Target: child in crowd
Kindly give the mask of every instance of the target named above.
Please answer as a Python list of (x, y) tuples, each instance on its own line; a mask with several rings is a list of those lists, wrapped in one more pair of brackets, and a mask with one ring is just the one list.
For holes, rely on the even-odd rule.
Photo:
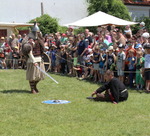
[(100, 82), (103, 83), (104, 81), (105, 65), (104, 66), (106, 59), (106, 55), (104, 49), (100, 49), (100, 58), (99, 67), (100, 71), (99, 69), (100, 75)]
[(17, 45), (12, 53), (13, 65), (13, 69), (18, 69), (18, 63), (20, 56)]
[[(93, 67), (92, 69), (93, 64), (91, 63), (93, 58), (93, 50), (90, 48), (88, 48), (84, 56), (83, 57), (83, 58), (85, 62), (84, 73), (84, 77), (85, 79), (89, 77), (91, 76), (89, 75), (93, 76)], [(90, 74), (89, 71), (89, 66), (90, 66)], [(90, 65), (89, 65), (89, 64), (90, 64)]]
[(59, 73), (61, 68), (60, 61), (61, 58), (60, 55), (61, 57), (60, 48), (59, 46), (56, 50), (56, 54), (55, 52), (56, 58), (56, 62), (55, 60), (56, 67), (55, 72)]
[(49, 47), (47, 46), (44, 47), (44, 51), (49, 57), (50, 55)]
[[(77, 52), (74, 53), (73, 62), (73, 67), (76, 67), (77, 65), (78, 60), (77, 53)], [(76, 76), (76, 72), (74, 68), (73, 71), (73, 76)]]
[(134, 50), (130, 49), (129, 52), (128, 56), (127, 56), (126, 60), (128, 63), (129, 77), (129, 85), (131, 89), (133, 86), (133, 81), (135, 73), (134, 74), (135, 70), (135, 63), (136, 57), (134, 55)]
[(136, 64), (135, 62), (136, 66), (136, 88), (137, 90), (141, 89), (142, 90), (144, 85), (144, 81), (142, 75), (142, 71), (144, 67), (144, 63), (145, 59), (143, 56), (143, 52), (142, 51), (138, 51), (137, 54)]
[(77, 77), (80, 79), (82, 78), (82, 68), (78, 62), (75, 68), (75, 65), (73, 68), (76, 72)]
[(97, 82), (98, 81), (100, 76), (98, 75), (100, 75), (99, 72), (99, 62), (100, 58), (99, 60), (100, 57), (99, 48), (100, 47), (96, 46), (93, 51), (93, 59), (92, 59), (94, 70), (93, 69), (94, 78), (94, 82)]
[(91, 79), (93, 76), (93, 66), (92, 62), (88, 62), (86, 66), (85, 74), (84, 75), (84, 79)]
[(60, 58), (61, 69), (61, 73), (64, 75), (66, 71), (67, 60), (66, 62), (67, 58), (67, 54), (66, 53), (65, 46), (63, 45), (61, 45), (61, 50), (60, 54), (61, 60)]
[(116, 61), (116, 57), (114, 53), (113, 52), (113, 46), (109, 46), (108, 50), (108, 54), (106, 56), (106, 68), (107, 70), (111, 68), (111, 65), (115, 63)]
[(143, 51), (142, 45), (138, 43), (139, 44), (136, 44), (135, 48), (136, 52), (141, 51)]
[(117, 63), (116, 67), (117, 69), (117, 73), (119, 77), (119, 80), (123, 82), (124, 82), (124, 75), (125, 61), (126, 56), (124, 50), (123, 52), (124, 48), (124, 45), (120, 44), (119, 45), (119, 51), (117, 55)]
[(51, 71), (55, 71), (56, 67), (55, 60), (56, 62), (56, 46), (53, 44), (51, 47), (50, 51), (51, 65)]

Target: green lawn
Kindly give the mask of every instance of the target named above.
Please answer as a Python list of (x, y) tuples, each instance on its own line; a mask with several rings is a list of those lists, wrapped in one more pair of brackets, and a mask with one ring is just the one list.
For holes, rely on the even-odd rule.
[[(25, 80), (25, 70), (0, 70), (0, 136), (150, 136), (150, 94), (138, 93), (134, 90), (130, 90), (129, 95), (128, 101), (117, 104), (116, 105), (111, 103), (103, 102), (97, 102), (91, 101), (86, 99), (93, 91), (99, 87), (99, 85), (84, 81), (80, 81), (76, 79), (76, 78), (51, 74), (59, 83), (58, 85), (47, 77), (44, 81), (41, 81), (38, 85), (40, 92), (39, 94), (29, 94), (29, 88), (28, 81)], [(67, 100), (72, 102), (68, 104), (56, 105), (41, 104), (43, 100), (52, 100), (54, 99)]]

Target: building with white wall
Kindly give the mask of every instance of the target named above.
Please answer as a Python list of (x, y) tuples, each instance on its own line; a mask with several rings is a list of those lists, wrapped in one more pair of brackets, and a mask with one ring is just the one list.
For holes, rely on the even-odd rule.
[(0, 22), (0, 37), (6, 37), (7, 35), (7, 37), (14, 33), (17, 27), (33, 26), (33, 23), (14, 23)]
[(138, 18), (146, 16), (144, 17), (150, 17), (150, 0), (139, 0), (135, 1), (129, 0), (124, 0), (124, 2), (128, 9), (133, 20), (134, 21), (135, 21), (137, 17)]

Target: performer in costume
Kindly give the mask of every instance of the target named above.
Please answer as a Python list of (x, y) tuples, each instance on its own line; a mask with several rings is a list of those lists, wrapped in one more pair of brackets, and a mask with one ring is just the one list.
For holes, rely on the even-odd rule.
[(27, 36), (29, 36), (28, 42), (27, 42), (22, 46), (22, 50), (23, 54), (25, 54), (27, 57), (27, 64), (26, 79), (29, 80), (29, 84), (31, 89), (31, 93), (35, 94), (39, 92), (37, 88), (37, 85), (39, 81), (44, 79), (44, 75), (36, 66), (38, 65), (41, 69), (45, 71), (44, 62), (43, 63), (42, 58), (41, 56), (44, 50), (44, 46), (41, 34), (38, 27), (36, 23), (35, 23), (31, 33)]
[[(95, 94), (96, 95), (95, 100), (105, 101), (109, 101), (114, 103), (115, 104), (119, 103), (118, 102), (127, 100), (128, 96), (128, 92), (125, 86), (119, 79), (114, 77), (114, 72), (110, 70), (107, 70), (105, 74), (105, 76), (107, 83), (102, 86), (92, 93), (92, 98)], [(102, 92), (104, 92), (105, 90), (105, 94), (102, 94)]]

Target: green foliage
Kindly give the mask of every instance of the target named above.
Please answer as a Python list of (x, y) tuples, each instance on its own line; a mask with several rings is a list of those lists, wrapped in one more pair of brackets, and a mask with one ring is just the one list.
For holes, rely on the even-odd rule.
[(17, 27), (17, 30), (29, 30), (30, 27)]
[(81, 28), (74, 29), (74, 34), (76, 35), (80, 33), (83, 33), (85, 29), (84, 27), (79, 27)]
[[(83, 33), (85, 28), (83, 27), (79, 27), (81, 28), (75, 28), (74, 31), (75, 36), (76, 35), (80, 33)], [(59, 25), (58, 31), (61, 33), (65, 33), (68, 29), (68, 27), (60, 26)]]
[(150, 32), (150, 18), (149, 17), (145, 17), (140, 21), (143, 22), (141, 21), (145, 22), (146, 29)]
[[(129, 98), (126, 102), (122, 102), (115, 105), (111, 103), (107, 102), (96, 102), (85, 99), (96, 89), (101, 85), (99, 85), (84, 81), (80, 81), (75, 78), (69, 77), (52, 74), (50, 75), (60, 83), (58, 85), (47, 77), (42, 81), (39, 82), (38, 87), (40, 93), (35, 95), (28, 92), (30, 91), (28, 81), (24, 79), (26, 75), (25, 70), (0, 70), (0, 118), (0, 135), (3, 136), (149, 136), (150, 125), (149, 124), (150, 117), (149, 94), (142, 93), (142, 94), (136, 92), (136, 90), (130, 90)], [(49, 105), (43, 104), (42, 105), (42, 101), (47, 100), (68, 100), (72, 102), (68, 104)]]
[[(48, 14), (45, 14), (41, 16), (36, 18), (37, 23), (39, 23), (39, 27), (41, 31), (43, 34), (43, 35), (51, 33), (54, 33), (58, 31), (58, 25), (59, 27), (58, 22), (59, 21), (55, 18), (50, 17)], [(31, 23), (35, 22), (35, 19), (34, 19), (29, 22)]]
[(64, 33), (69, 29), (67, 27), (63, 26), (59, 26), (58, 28), (58, 32), (63, 33)]
[(90, 15), (96, 12), (101, 11), (111, 15), (115, 16), (119, 18), (121, 18), (125, 20), (131, 20), (131, 17), (130, 16), (127, 8), (122, 1), (123, 0), (89, 0), (89, 5), (88, 9), (89, 15)]
[[(149, 33), (150, 31), (150, 18), (148, 17), (139, 17), (141, 18), (137, 18), (136, 21), (136, 22), (140, 22), (138, 23), (143, 22), (145, 23), (145, 26)], [(140, 27), (139, 28), (139, 24), (135, 25), (130, 27), (132, 27), (132, 31), (134, 34), (138, 32), (136, 31), (138, 31)]]

